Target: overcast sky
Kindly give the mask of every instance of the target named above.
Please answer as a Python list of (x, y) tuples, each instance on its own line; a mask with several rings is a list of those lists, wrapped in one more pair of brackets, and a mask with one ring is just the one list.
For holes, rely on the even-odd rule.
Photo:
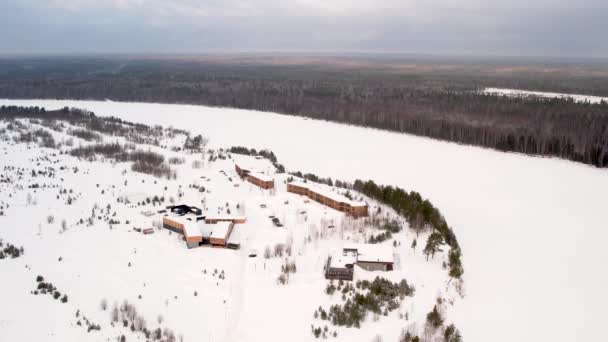
[(390, 0), (82, 0), (0, 0), (0, 53), (188, 53), (262, 51), (307, 52), (383, 52), (475, 55), (608, 57), (608, 0)]

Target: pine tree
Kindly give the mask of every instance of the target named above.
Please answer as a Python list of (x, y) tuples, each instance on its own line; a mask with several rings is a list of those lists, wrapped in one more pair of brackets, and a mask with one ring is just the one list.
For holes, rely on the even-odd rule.
[(436, 329), (440, 327), (443, 323), (443, 319), (441, 315), (437, 309), (437, 306), (434, 306), (433, 310), (427, 314), (427, 323), (429, 323), (432, 327)]
[(434, 257), (435, 253), (438, 252), (442, 251), (441, 247), (444, 243), (442, 235), (439, 232), (435, 231), (428, 237), (426, 245), (423, 252), (426, 255), (427, 261), (429, 256)]

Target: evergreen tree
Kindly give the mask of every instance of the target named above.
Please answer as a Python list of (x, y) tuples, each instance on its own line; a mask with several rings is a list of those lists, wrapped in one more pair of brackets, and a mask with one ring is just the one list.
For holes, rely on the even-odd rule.
[(428, 237), (426, 245), (423, 252), (426, 255), (427, 261), (430, 254), (432, 259), (433, 256), (434, 258), (435, 253), (438, 252), (442, 251), (441, 247), (444, 243), (442, 235), (438, 232), (435, 231)]

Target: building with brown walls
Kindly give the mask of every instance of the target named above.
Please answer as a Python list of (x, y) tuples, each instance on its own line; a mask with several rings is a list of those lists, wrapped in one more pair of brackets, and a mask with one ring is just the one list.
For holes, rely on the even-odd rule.
[(270, 189), (274, 188), (274, 179), (270, 176), (264, 174), (260, 172), (256, 172), (252, 170), (248, 167), (241, 166), (235, 161), (235, 169), (238, 175), (242, 178), (248, 181), (253, 184), (254, 184), (263, 189)]
[(213, 228), (209, 241), (212, 246), (222, 247), (226, 247), (231, 234), (234, 227), (234, 222), (218, 222)]
[(309, 198), (334, 209), (343, 212), (356, 218), (366, 216), (368, 216), (368, 205), (364, 202), (353, 201), (337, 193), (331, 191), (323, 190), (319, 188), (313, 187), (307, 183), (297, 182), (291, 182), (287, 184), (287, 191), (293, 193), (309, 197)]
[(246, 218), (243, 216), (235, 216), (228, 215), (224, 216), (205, 216), (204, 221), (208, 224), (216, 224), (222, 222), (224, 222), (241, 223), (241, 224), (246, 222)]

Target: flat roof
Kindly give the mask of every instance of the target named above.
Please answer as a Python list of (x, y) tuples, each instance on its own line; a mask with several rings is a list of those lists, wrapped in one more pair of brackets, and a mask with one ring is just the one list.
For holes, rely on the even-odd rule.
[(243, 155), (232, 153), (232, 158), (236, 165), (243, 169), (247, 170), (251, 172), (274, 171), (275, 169), (271, 162), (265, 158), (256, 158), (252, 156)]
[(215, 224), (213, 228), (212, 232), (210, 236), (211, 238), (215, 238), (226, 239), (231, 225), (233, 223), (229, 222), (220, 222), (216, 224)]
[(245, 216), (235, 215), (219, 215), (215, 216), (205, 216), (205, 220), (245, 220)]
[(199, 229), (202, 237), (207, 239), (211, 237), (213, 231), (213, 227), (217, 225), (215, 224), (208, 224), (203, 221), (199, 221), (198, 224)]
[(166, 212), (168, 213), (164, 213), (161, 215), (164, 219), (165, 217), (171, 219), (171, 220), (185, 225), (188, 222), (196, 222), (196, 218), (201, 216), (199, 216), (191, 213), (187, 214), (180, 215), (170, 212)]
[(338, 253), (337, 252), (330, 255), (331, 259), (330, 263), (330, 267), (335, 268), (346, 268), (346, 265), (353, 265), (355, 264), (357, 260), (355, 255), (351, 253), (348, 254)]
[(227, 243), (232, 244), (240, 244), (241, 240), (240, 231), (241, 230), (236, 228), (238, 227), (235, 225), (227, 242)]
[(186, 221), (184, 224), (184, 234), (188, 237), (202, 237), (201, 230), (200, 230), (198, 222), (194, 221)]
[(392, 247), (387, 245), (369, 244), (346, 244), (343, 246), (343, 250), (357, 250), (357, 262), (373, 262), (390, 263), (394, 263), (394, 258), (393, 254)]
[(316, 193), (324, 196), (333, 200), (337, 202), (341, 202), (346, 203), (354, 207), (366, 206), (367, 204), (361, 201), (355, 201), (351, 200), (335, 191), (338, 188), (312, 182), (305, 182), (298, 180), (293, 181), (288, 184), (294, 184), (294, 185), (306, 188)]

